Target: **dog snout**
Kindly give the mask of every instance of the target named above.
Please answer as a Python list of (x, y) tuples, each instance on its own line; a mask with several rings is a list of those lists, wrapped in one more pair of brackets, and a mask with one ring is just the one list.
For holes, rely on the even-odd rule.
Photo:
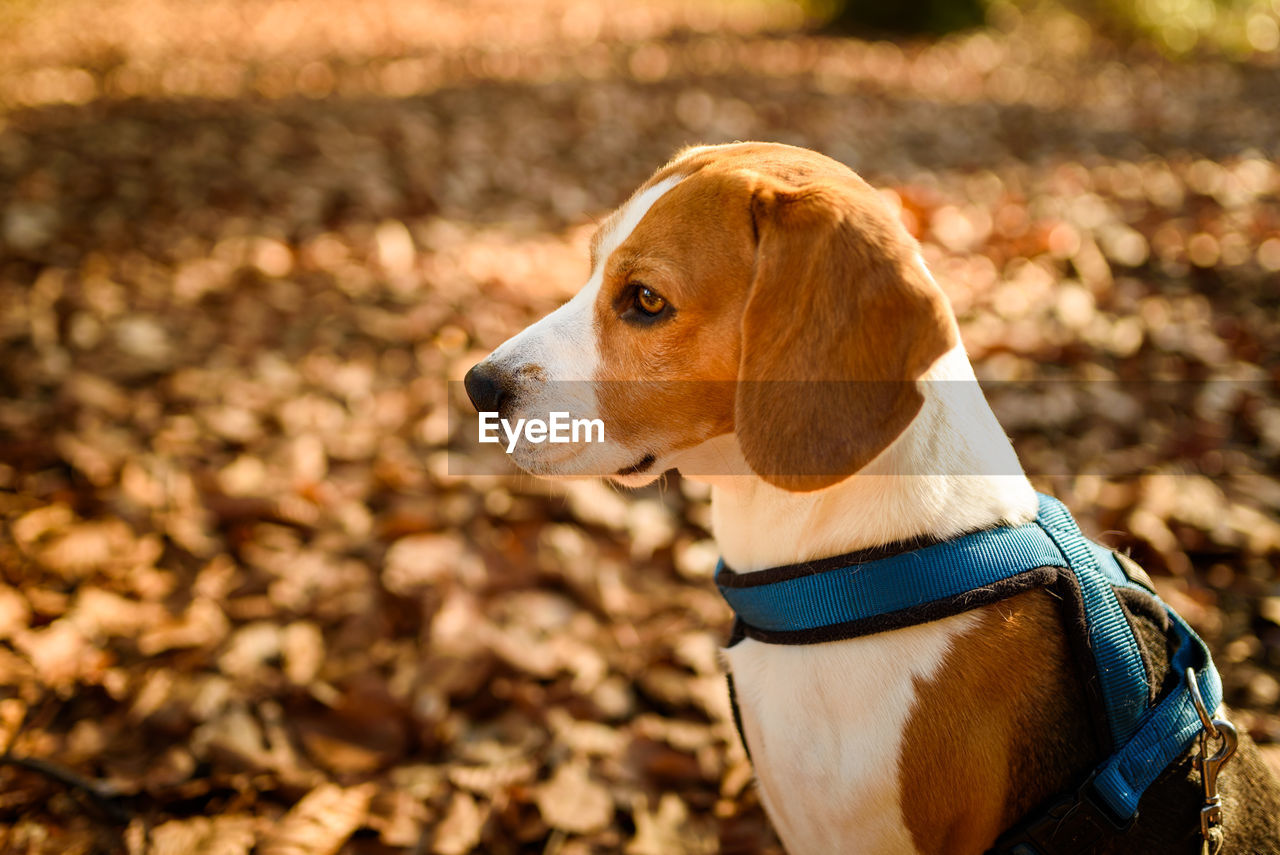
[(464, 385), (469, 398), (478, 412), (502, 412), (503, 405), (510, 402), (513, 382), (512, 376), (499, 367), (486, 361), (473, 366), (464, 376)]

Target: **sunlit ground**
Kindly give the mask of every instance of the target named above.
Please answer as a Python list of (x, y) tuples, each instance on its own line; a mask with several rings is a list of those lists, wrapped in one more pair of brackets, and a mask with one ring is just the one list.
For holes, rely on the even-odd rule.
[(958, 311), (966, 344), (1026, 465), (1108, 543), (1130, 549), (1215, 649), (1239, 723), (1264, 744), (1280, 740), (1280, 200), (1280, 63), (1265, 23), (1234, 61), (1114, 47), (1071, 16), (1026, 17), (1002, 4), (993, 28), (920, 43), (804, 35), (802, 11), (785, 3), (600, 3), (62, 2), (0, 4), (0, 687), (0, 742), (16, 756), (45, 759), (104, 789), (97, 802), (74, 783), (11, 765), (0, 767), (0, 842), (10, 852), (302, 853), (483, 852), (777, 853), (730, 721), (715, 648), (725, 640), (729, 613), (712, 588), (706, 493), (677, 478), (631, 495), (589, 481), (554, 490), (530, 479), (470, 480), (449, 474), (450, 387), (476, 359), (577, 289), (594, 223), (683, 144), (761, 138), (815, 147), (857, 168), (899, 212)]

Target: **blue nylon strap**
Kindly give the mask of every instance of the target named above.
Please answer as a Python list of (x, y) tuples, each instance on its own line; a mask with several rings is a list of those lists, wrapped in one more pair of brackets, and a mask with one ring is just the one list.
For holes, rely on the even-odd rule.
[[(1037, 567), (1063, 565), (1063, 554), (1034, 522), (1015, 528), (988, 530), (877, 561), (796, 577), (768, 584), (731, 588), (722, 563), (716, 575), (721, 592), (737, 615), (751, 627), (772, 631), (798, 631), (825, 627), (891, 613), (920, 604), (955, 597)], [(738, 578), (749, 583), (753, 573)]]
[[(1116, 816), (1126, 819), (1135, 815), (1142, 794), (1167, 766), (1178, 758), (1203, 727), (1185, 680), (1180, 680), (1177, 688), (1147, 712), (1141, 721), (1134, 736), (1099, 767), (1094, 786)], [(1222, 685), (1220, 677), (1203, 642), (1177, 614), (1168, 609), (1174, 630), (1180, 639), (1180, 645), (1171, 662), (1170, 673), (1176, 677), (1184, 674), (1188, 667), (1193, 668), (1201, 695), (1211, 715), (1222, 702)]]
[[(750, 627), (771, 632), (792, 632), (828, 628), (958, 597), (1040, 567), (1065, 567), (1075, 574), (1081, 591), (1089, 637), (1113, 743), (1111, 754), (1098, 769), (1093, 786), (1117, 819), (1126, 820), (1135, 815), (1141, 794), (1169, 764), (1181, 754), (1201, 727), (1185, 682), (1153, 708), (1148, 708), (1150, 690), (1136, 640), (1112, 587), (1139, 588), (1126, 575), (1112, 552), (1084, 538), (1065, 506), (1052, 497), (1041, 495), (1038, 519), (1026, 525), (988, 530), (879, 560), (778, 579), (760, 573), (730, 574), (721, 563), (716, 578), (720, 591), (741, 620)], [(1173, 628), (1181, 642), (1171, 665), (1173, 675), (1195, 667), (1200, 690), (1211, 711), (1221, 703), (1221, 682), (1203, 643), (1177, 615), (1170, 611)]]
[[(1103, 697), (1114, 750), (1127, 743), (1137, 729), (1139, 721), (1146, 711), (1149, 698), (1149, 687), (1139, 648), (1106, 574), (1101, 568), (1092, 543), (1082, 535), (1067, 509), (1056, 499), (1041, 494), (1037, 523), (1060, 549), (1077, 578), (1082, 595), (1088, 633)], [(1116, 564), (1115, 570), (1123, 580), (1125, 575)], [(1115, 564), (1115, 557), (1109, 557), (1107, 564)]]

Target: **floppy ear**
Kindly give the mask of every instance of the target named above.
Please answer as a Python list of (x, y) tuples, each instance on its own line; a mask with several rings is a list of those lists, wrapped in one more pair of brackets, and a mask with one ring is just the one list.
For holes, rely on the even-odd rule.
[(916, 246), (874, 191), (858, 178), (847, 177), (794, 188), (769, 179), (752, 197), (752, 212), (758, 238), (755, 275), (742, 320), (742, 347), (734, 425), (747, 462), (764, 480), (789, 491), (804, 492), (833, 485), (862, 468), (891, 443), (916, 415), (924, 401), (915, 381), (958, 340), (954, 319), (945, 296), (915, 260)]

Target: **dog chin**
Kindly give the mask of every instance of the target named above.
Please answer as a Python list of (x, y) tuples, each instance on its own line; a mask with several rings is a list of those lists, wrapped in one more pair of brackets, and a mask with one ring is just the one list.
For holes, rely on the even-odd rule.
[(666, 470), (656, 467), (644, 472), (634, 472), (626, 474), (616, 473), (607, 477), (607, 479), (620, 486), (631, 488), (640, 488), (651, 484), (660, 478)]
[(586, 452), (554, 457), (549, 457), (535, 453), (521, 453), (521, 449), (517, 449), (510, 459), (521, 471), (532, 476), (549, 480), (577, 480), (593, 478), (604, 478), (624, 486), (637, 487), (646, 485), (657, 479), (663, 470), (654, 467), (655, 459), (653, 455), (641, 455), (626, 449), (613, 449), (612, 453)]

